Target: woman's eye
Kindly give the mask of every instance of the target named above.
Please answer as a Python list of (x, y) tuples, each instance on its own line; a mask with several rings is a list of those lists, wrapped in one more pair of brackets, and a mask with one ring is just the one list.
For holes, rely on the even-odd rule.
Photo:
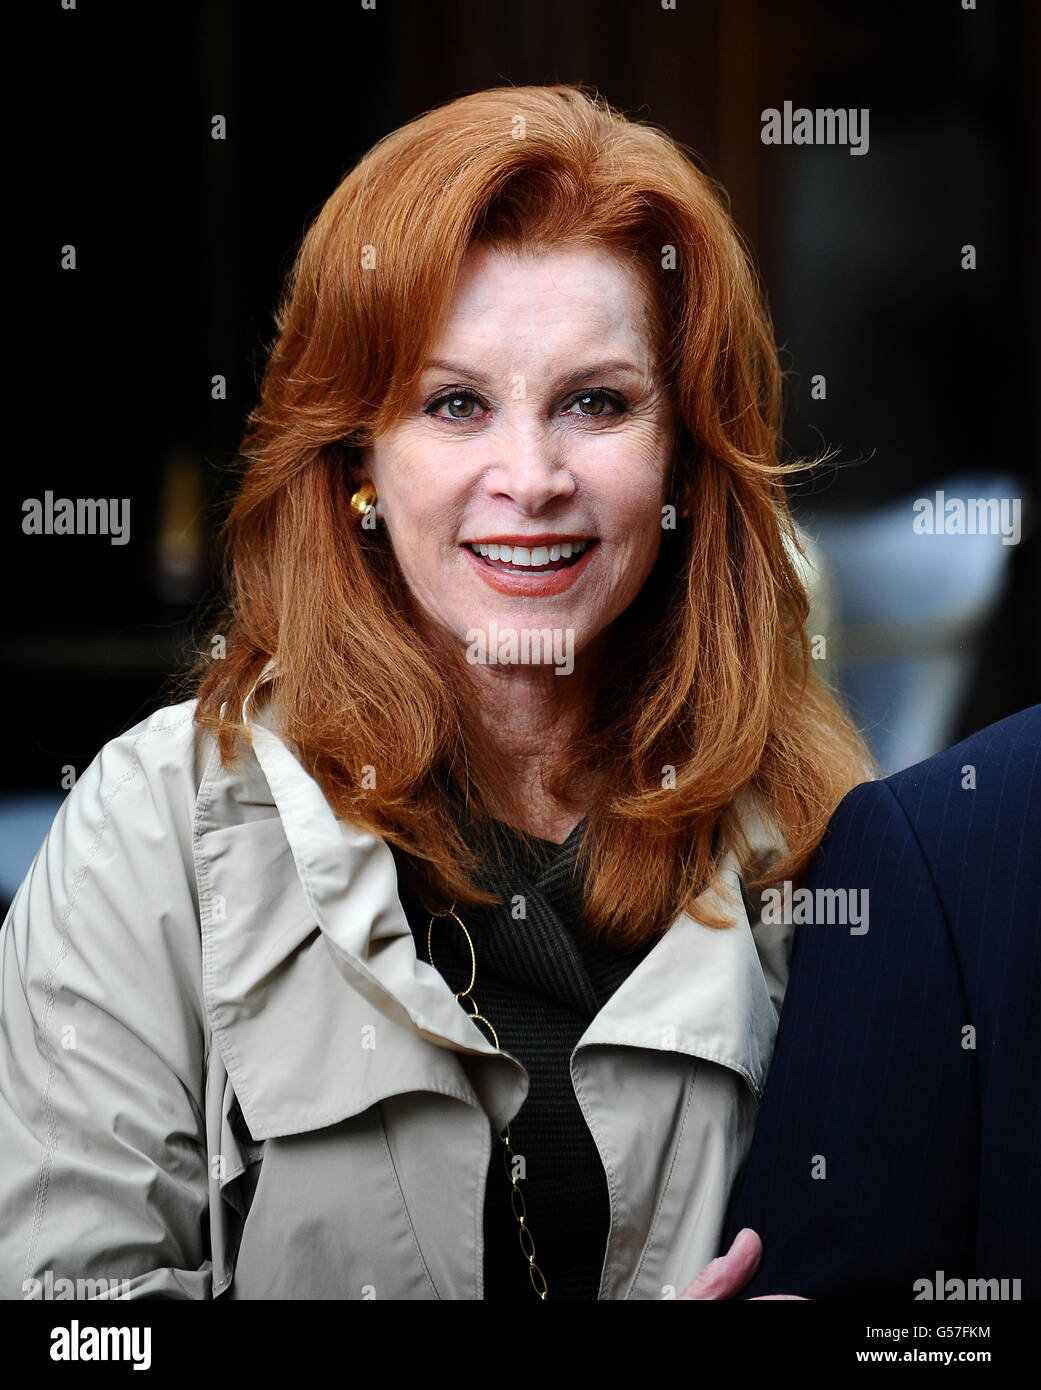
[[(459, 391), (446, 394), (431, 402), (426, 408), (425, 413), (449, 419), (468, 420), (475, 418), (480, 403), (472, 393)], [(447, 414), (441, 414), (442, 407), (447, 408)]]
[(571, 406), (579, 406), (579, 414), (588, 418), (599, 418), (622, 413), (626, 407), (624, 401), (601, 388), (584, 392), (572, 399)]
[[(627, 406), (625, 401), (619, 396), (602, 388), (582, 392), (573, 398), (564, 413), (573, 417), (577, 415), (588, 419), (610, 418), (625, 413)], [(469, 391), (459, 390), (444, 393), (425, 406), (425, 414), (438, 418), (463, 422), (477, 420), (483, 403), (475, 394)]]

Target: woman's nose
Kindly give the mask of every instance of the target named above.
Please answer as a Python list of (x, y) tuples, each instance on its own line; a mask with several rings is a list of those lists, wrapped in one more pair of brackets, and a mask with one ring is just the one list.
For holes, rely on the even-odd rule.
[(528, 426), (505, 431), (495, 440), (495, 456), (487, 474), (487, 485), (492, 495), (511, 499), (517, 507), (526, 512), (536, 513), (552, 501), (571, 497), (576, 489), (575, 480), (567, 465), (566, 446), (562, 440), (548, 438), (543, 431)]

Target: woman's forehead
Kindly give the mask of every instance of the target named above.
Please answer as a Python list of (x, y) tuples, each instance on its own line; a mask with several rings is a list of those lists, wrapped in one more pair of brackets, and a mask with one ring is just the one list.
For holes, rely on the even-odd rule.
[(540, 346), (545, 353), (573, 356), (589, 354), (631, 360), (631, 365), (644, 370), (653, 356), (648, 292), (639, 274), (624, 259), (604, 249), (581, 246), (556, 247), (523, 254), (478, 245), (468, 252), (427, 358), (436, 359), (464, 349), (485, 356), (495, 356)]

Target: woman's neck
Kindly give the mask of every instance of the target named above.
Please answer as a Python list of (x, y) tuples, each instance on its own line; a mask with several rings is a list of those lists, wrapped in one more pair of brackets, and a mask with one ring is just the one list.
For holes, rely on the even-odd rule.
[(582, 777), (578, 785), (569, 784), (570, 805), (551, 795), (544, 783), (566, 760), (575, 743), (588, 729), (596, 698), (595, 668), (591, 661), (578, 664), (568, 675), (558, 676), (554, 667), (512, 666), (471, 666), (478, 710), (485, 733), (495, 744), (506, 768), (516, 812), (508, 813), (504, 802), (502, 819), (518, 829), (561, 844), (587, 811), (594, 797), (598, 778), (593, 769)]

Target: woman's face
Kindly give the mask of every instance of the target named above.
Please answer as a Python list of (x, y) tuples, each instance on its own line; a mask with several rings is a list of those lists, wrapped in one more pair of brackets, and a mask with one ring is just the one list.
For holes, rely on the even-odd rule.
[(405, 414), (365, 451), (364, 463), (379, 493), (378, 507), (406, 582), (424, 614), (469, 646), (475, 631), (570, 630), (575, 655), (592, 643), (635, 598), (656, 562), (676, 419), (660, 377), (647, 317), (647, 294), (635, 271), (607, 251), (576, 247), (554, 248), (523, 259), (475, 246), (466, 257), (449, 311)]

